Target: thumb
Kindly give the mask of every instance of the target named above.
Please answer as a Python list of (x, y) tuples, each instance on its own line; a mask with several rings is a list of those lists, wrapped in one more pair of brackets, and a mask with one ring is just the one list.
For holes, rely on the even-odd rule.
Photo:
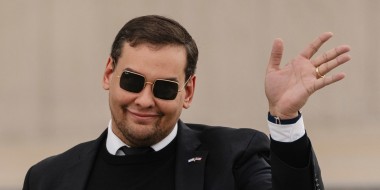
[(278, 70), (280, 66), (281, 61), (283, 53), (283, 48), (284, 50), (283, 43), (282, 39), (278, 38), (274, 40), (272, 47), (272, 49), (268, 65), (267, 71), (269, 72), (274, 70)]

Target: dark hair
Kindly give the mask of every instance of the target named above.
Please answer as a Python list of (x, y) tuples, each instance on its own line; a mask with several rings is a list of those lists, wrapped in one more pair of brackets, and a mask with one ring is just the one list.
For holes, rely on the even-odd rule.
[(121, 55), (122, 49), (126, 41), (130, 46), (134, 47), (144, 43), (147, 43), (158, 46), (175, 44), (176, 45), (182, 45), (185, 47), (187, 55), (187, 61), (185, 69), (185, 75), (187, 79), (195, 73), (198, 56), (198, 50), (195, 42), (185, 28), (176, 21), (162, 16), (153, 15), (144, 16), (135, 18), (126, 23), (121, 29), (117, 35), (113, 43), (111, 53), (111, 57), (114, 62), (115, 67)]

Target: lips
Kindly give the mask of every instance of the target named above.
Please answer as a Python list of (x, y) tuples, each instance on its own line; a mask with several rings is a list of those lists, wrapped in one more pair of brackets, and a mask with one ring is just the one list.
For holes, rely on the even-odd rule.
[(126, 109), (127, 113), (130, 113), (127, 115), (129, 115), (138, 123), (149, 123), (156, 120), (158, 118), (162, 116), (162, 114), (154, 112), (149, 112), (137, 111), (129, 109)]
[(153, 113), (148, 113), (140, 112), (128, 111), (131, 113), (139, 117), (157, 117), (160, 115)]

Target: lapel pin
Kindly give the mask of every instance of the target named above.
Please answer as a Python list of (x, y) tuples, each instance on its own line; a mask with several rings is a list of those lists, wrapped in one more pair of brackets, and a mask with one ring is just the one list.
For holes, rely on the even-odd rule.
[(200, 161), (202, 160), (202, 157), (195, 157), (190, 159), (189, 158), (188, 163)]

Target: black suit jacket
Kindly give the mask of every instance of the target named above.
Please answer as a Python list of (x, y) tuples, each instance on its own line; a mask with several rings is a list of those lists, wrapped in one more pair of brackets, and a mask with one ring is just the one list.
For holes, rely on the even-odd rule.
[[(270, 141), (266, 135), (253, 129), (237, 129), (222, 127), (210, 127), (205, 125), (191, 124), (185, 124), (179, 121), (177, 154), (176, 161), (175, 186), (177, 190), (235, 190), (233, 189), (246, 190), (289, 189), (294, 190), (323, 189), (323, 186), (318, 165), (312, 149), (310, 147), (310, 158), (308, 166), (303, 168), (294, 168), (281, 161), (276, 155), (270, 153)], [(96, 156), (102, 141), (107, 137), (107, 129), (98, 139), (88, 142), (80, 144), (61, 154), (46, 159), (31, 167), (27, 173), (24, 183), (23, 190), (84, 190)]]

